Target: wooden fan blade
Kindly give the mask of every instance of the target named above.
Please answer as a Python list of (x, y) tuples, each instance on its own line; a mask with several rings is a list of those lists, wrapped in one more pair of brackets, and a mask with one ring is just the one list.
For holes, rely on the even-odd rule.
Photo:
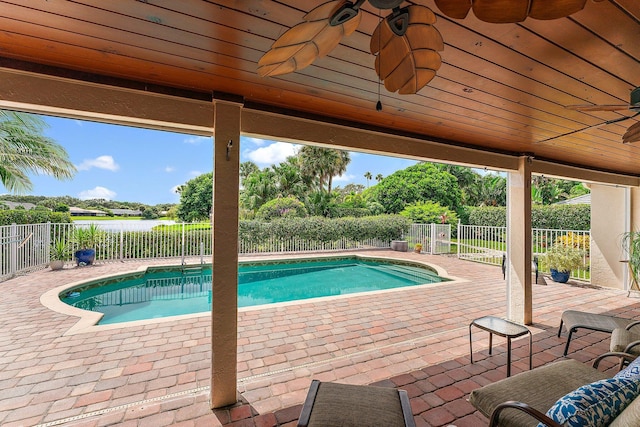
[(338, 0), (322, 4), (311, 11), (304, 17), (305, 21), (298, 24), (287, 31), (277, 40), (273, 44), (271, 48), (258, 62), (258, 74), (263, 77), (286, 74), (300, 70), (311, 64), (316, 58), (324, 56), (337, 46), (344, 36), (348, 36), (357, 29), (362, 15), (359, 9), (353, 18), (334, 26), (330, 25), (330, 19), (336, 11), (346, 4), (347, 0)]
[(531, 2), (531, 7), (529, 13), (529, 17), (541, 20), (549, 20), (556, 19), (568, 16), (581, 10), (586, 6), (586, 0), (570, 0), (554, 1), (553, 2), (536, 0)]
[(569, 105), (565, 106), (566, 109), (580, 111), (614, 111), (627, 110), (630, 108), (629, 105), (621, 105), (623, 104), (616, 105), (612, 104), (606, 105), (590, 105), (586, 104), (584, 105)]
[(637, 122), (629, 127), (625, 134), (623, 136), (623, 143), (626, 144), (638, 142), (640, 142), (640, 122)]
[(423, 6), (414, 5), (408, 7), (408, 23), (406, 33), (401, 36), (396, 35), (390, 27), (387, 19), (383, 20), (376, 29), (371, 39), (371, 50), (373, 54), (377, 54), (375, 62), (376, 71), (380, 79), (384, 81), (385, 88), (391, 92), (398, 92), (402, 94), (414, 94), (424, 87), (435, 75), (441, 64), (441, 58), (438, 52), (444, 49), (442, 37), (436, 28), (432, 24), (437, 19), (431, 10)]
[(452, 18), (457, 19), (464, 19), (468, 13), (471, 8), (472, 2), (471, 0), (435, 0), (437, 7), (446, 15)]
[(472, 7), (477, 18), (483, 21), (493, 23), (512, 23), (524, 21), (527, 18), (529, 10), (529, 0), (474, 0)]
[[(565, 17), (582, 10), (585, 6), (586, 0), (462, 0), (435, 0), (437, 7), (446, 15), (455, 19), (464, 19), (471, 8), (477, 18), (486, 22), (497, 23), (511, 23), (520, 22), (529, 17), (536, 19), (547, 20)], [(603, 0), (593, 0), (598, 2)]]

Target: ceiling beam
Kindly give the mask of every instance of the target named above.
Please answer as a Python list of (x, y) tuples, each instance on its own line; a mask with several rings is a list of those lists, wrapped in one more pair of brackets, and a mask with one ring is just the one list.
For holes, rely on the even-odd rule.
[[(206, 136), (210, 136), (213, 131), (213, 103), (201, 94), (172, 94), (129, 87), (119, 87), (11, 68), (0, 68), (0, 108), (63, 117)], [(432, 161), (502, 171), (517, 171), (518, 158), (527, 155), (516, 153), (500, 153), (466, 147), (440, 141), (433, 141), (410, 135), (398, 135), (381, 129), (368, 129), (350, 124), (333, 123), (312, 118), (291, 116), (291, 112), (273, 112), (249, 105), (242, 110), (242, 129), (243, 135), (294, 143), (313, 144), (330, 147), (339, 147), (347, 150), (426, 161)], [(593, 170), (541, 160), (533, 159), (532, 172), (538, 174), (594, 182), (627, 186), (640, 186), (640, 178), (621, 174)]]

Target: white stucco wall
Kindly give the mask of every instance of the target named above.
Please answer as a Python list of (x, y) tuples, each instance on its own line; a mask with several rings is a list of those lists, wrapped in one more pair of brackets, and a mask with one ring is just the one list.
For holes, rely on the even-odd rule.
[(596, 184), (591, 184), (591, 283), (594, 285), (622, 289), (626, 288), (626, 276), (625, 272), (626, 264), (620, 261), (626, 258), (621, 246), (621, 235), (628, 229), (629, 207), (628, 188)]

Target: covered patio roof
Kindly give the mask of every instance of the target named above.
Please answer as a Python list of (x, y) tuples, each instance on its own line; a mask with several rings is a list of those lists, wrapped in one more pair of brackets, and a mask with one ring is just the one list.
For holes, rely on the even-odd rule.
[[(320, 4), (321, 0), (259, 1), (202, 1), (174, 2), (155, 0), (134, 2), (2, 0), (0, 22), (0, 106), (72, 116), (70, 104), (99, 120), (114, 120), (118, 116), (137, 116), (139, 123), (177, 122), (183, 129), (201, 133), (214, 125), (208, 109), (196, 110), (199, 101), (209, 103), (214, 92), (230, 93), (242, 99), (246, 110), (275, 113), (410, 137), (409, 148), (392, 144), (374, 149), (403, 154), (424, 151), (419, 147), (435, 141), (450, 147), (466, 147), (511, 156), (527, 156), (556, 163), (637, 177), (640, 147), (622, 144), (622, 135), (638, 118), (600, 126), (607, 121), (633, 115), (633, 111), (572, 111), (564, 107), (573, 104), (629, 104), (631, 90), (640, 84), (640, 4), (634, 0), (586, 1), (584, 9), (565, 18), (545, 21), (530, 18), (514, 24), (494, 24), (480, 21), (471, 11), (464, 20), (446, 17), (432, 0), (403, 2), (430, 7), (438, 17), (435, 25), (444, 40), (442, 65), (434, 79), (415, 95), (401, 95), (381, 89), (382, 111), (376, 111), (378, 81), (369, 47), (371, 35), (379, 20), (379, 11), (366, 1), (358, 30), (343, 39), (337, 47), (305, 69), (276, 77), (259, 77), (256, 63), (282, 33), (302, 21), (305, 14)], [(188, 115), (175, 108), (134, 104), (122, 99), (113, 112), (104, 98), (87, 94), (55, 95), (49, 77), (118, 88), (122, 90), (167, 95), (192, 102)], [(33, 84), (35, 76), (46, 77), (48, 86)]]

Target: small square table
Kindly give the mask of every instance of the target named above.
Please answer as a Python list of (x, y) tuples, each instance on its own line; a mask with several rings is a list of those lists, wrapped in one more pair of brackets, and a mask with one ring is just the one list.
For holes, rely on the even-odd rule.
[(471, 363), (473, 363), (472, 336), (472, 325), (489, 333), (489, 354), (492, 355), (492, 338), (493, 334), (507, 338), (507, 378), (511, 373), (511, 340), (524, 335), (529, 334), (529, 369), (532, 370), (532, 335), (530, 330), (524, 325), (494, 316), (485, 316), (476, 319), (471, 322), (469, 326), (469, 336)]

